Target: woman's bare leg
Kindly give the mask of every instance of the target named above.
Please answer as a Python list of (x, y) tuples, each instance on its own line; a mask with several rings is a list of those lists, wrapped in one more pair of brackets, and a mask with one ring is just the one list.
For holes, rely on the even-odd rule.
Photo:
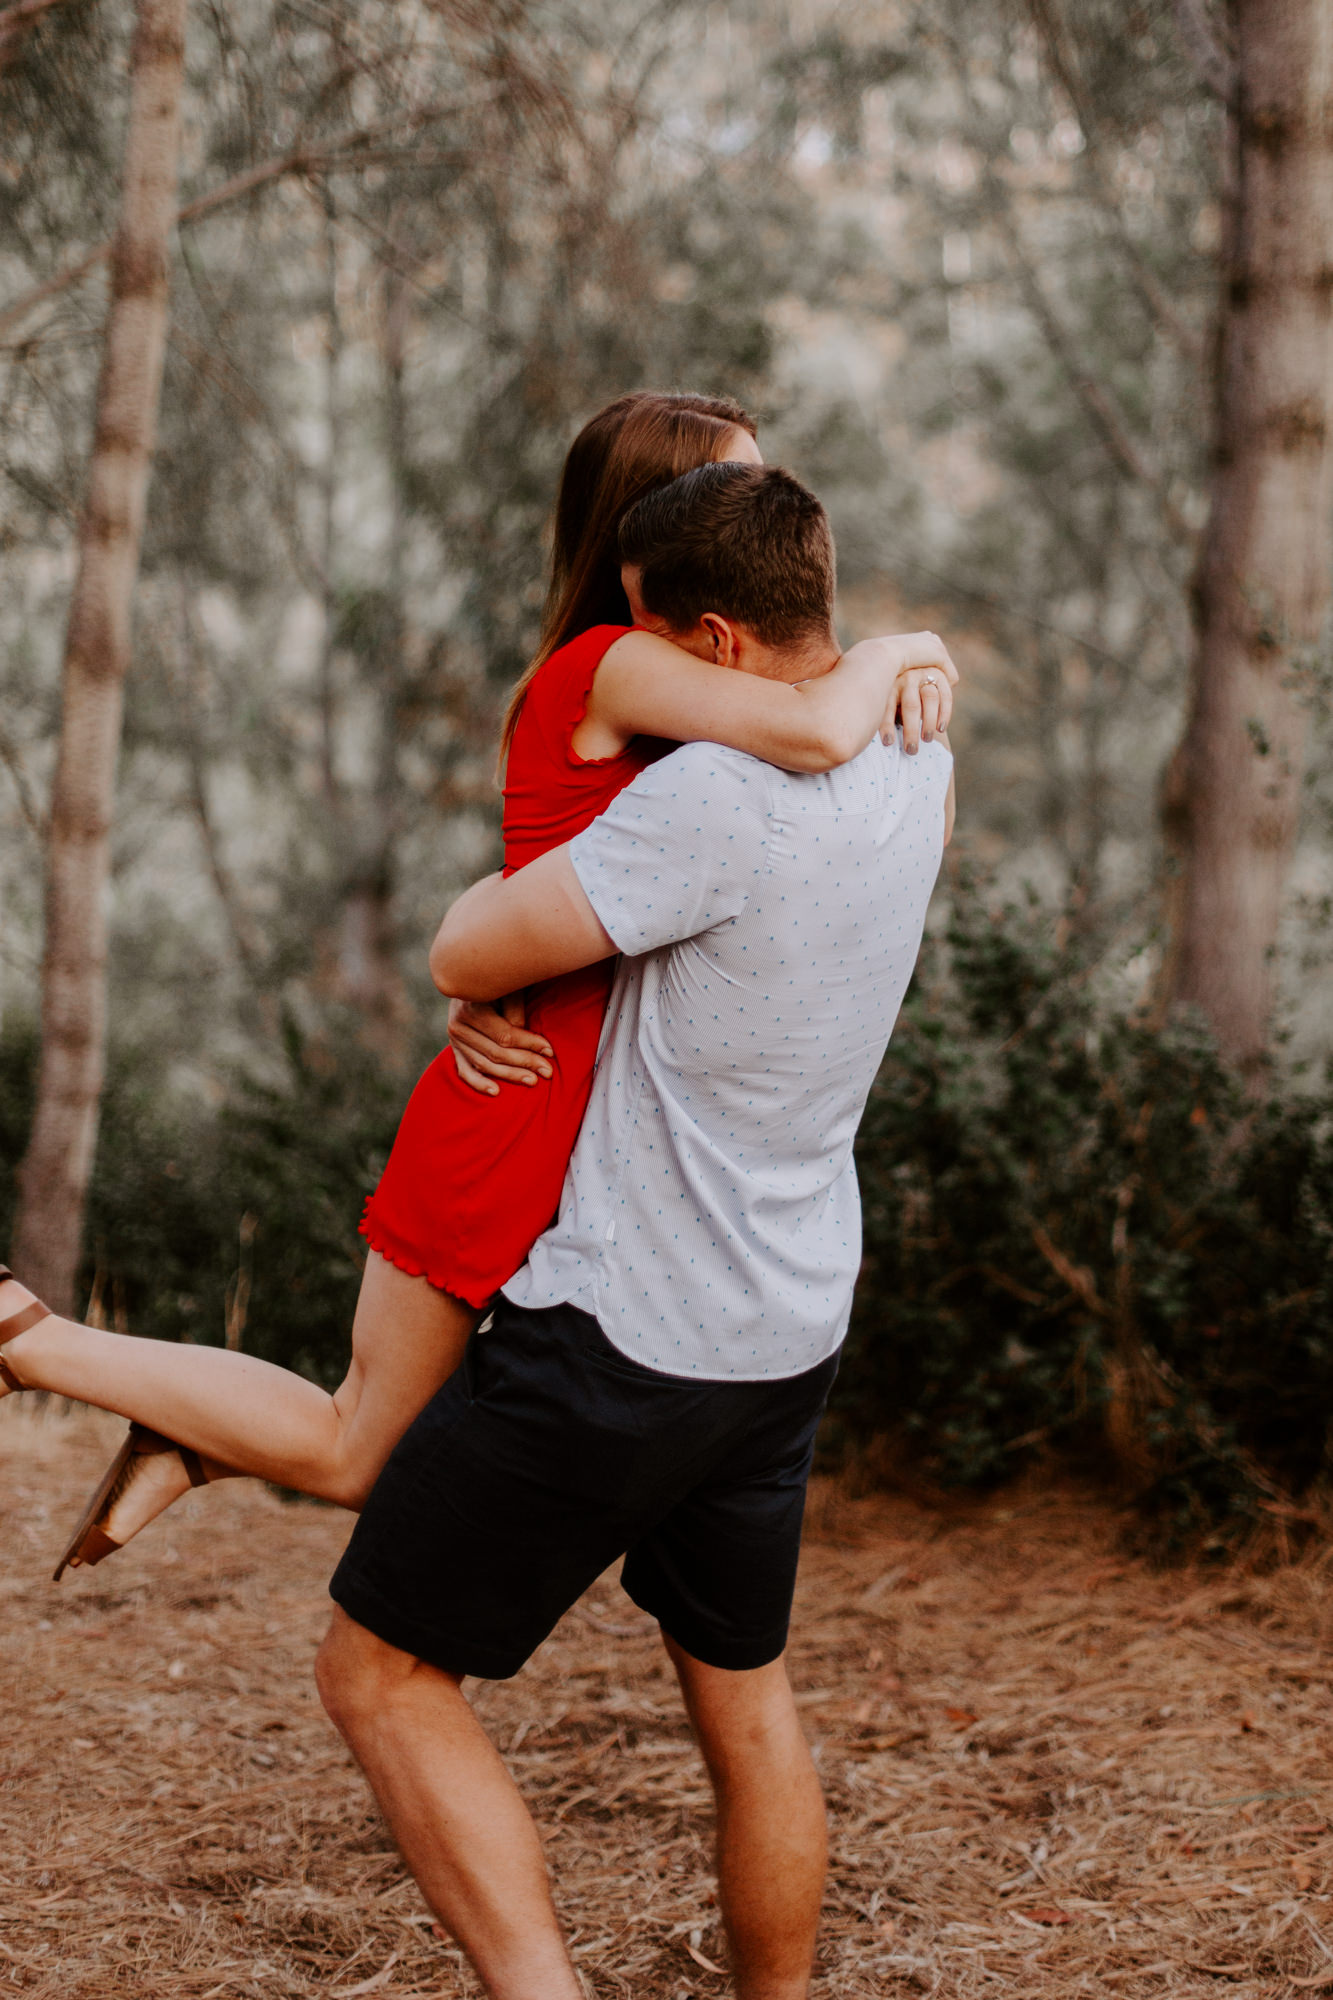
[[(477, 1314), (473, 1308), (369, 1253), (354, 1321), (352, 1366), (333, 1396), (289, 1370), (231, 1351), (131, 1337), (51, 1316), (5, 1345), (5, 1359), (21, 1382), (119, 1413), (191, 1447), (209, 1462), (358, 1509), (400, 1435), (457, 1366)], [(16, 1280), (0, 1285), (0, 1318), (20, 1310), (30, 1296)], [(169, 1482), (185, 1483), (173, 1456), (161, 1470)], [(126, 1501), (141, 1488), (137, 1479)]]

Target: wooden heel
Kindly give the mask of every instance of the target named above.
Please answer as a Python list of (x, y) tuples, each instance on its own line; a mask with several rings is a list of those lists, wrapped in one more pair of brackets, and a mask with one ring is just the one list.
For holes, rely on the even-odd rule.
[(117, 1453), (88, 1502), (54, 1572), (52, 1581), (59, 1581), (66, 1567), (94, 1566), (123, 1546), (108, 1535), (100, 1521), (134, 1477), (137, 1462), (169, 1451), (178, 1453), (192, 1488), (209, 1483), (198, 1453), (140, 1424), (133, 1422)]

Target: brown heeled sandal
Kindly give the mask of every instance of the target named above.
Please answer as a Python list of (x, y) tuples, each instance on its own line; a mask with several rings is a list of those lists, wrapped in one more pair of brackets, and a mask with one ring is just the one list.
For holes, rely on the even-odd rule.
[[(0, 1321), (0, 1350), (9, 1341), (51, 1315), (50, 1309), (35, 1298), (31, 1303)], [(0, 1379), (11, 1392), (22, 1392), (28, 1388), (9, 1367), (0, 1352)], [(19, 1282), (8, 1266), (0, 1264), (0, 1282), (11, 1280)]]
[[(57, 1581), (67, 1566), (93, 1566), (121, 1547), (98, 1525), (99, 1517), (114, 1503), (135, 1475), (138, 1461), (169, 1451), (178, 1452), (192, 1487), (209, 1483), (198, 1453), (134, 1422), (129, 1433), (88, 1504), (53, 1576)], [(0, 1347), (52, 1314), (49, 1308), (36, 1299), (0, 1321)], [(0, 1379), (11, 1392), (22, 1392), (32, 1387), (19, 1379), (0, 1354)], [(16, 1277), (9, 1267), (0, 1263), (0, 1282)]]
[(140, 1424), (133, 1423), (117, 1454), (90, 1499), (54, 1573), (53, 1580), (58, 1582), (67, 1566), (94, 1566), (122, 1547), (99, 1524), (103, 1515), (107, 1513), (135, 1477), (137, 1468), (143, 1459), (174, 1451), (180, 1456), (192, 1488), (209, 1483), (198, 1453)]

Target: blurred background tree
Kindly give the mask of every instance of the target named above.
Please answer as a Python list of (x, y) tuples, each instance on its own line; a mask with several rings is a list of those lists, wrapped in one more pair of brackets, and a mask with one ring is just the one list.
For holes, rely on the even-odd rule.
[(19, 1174), (20, 1202), (14, 1233), (14, 1257), (56, 1312), (71, 1312), (105, 1070), (107, 921), (106, 898), (124, 683), (130, 661), (132, 609), (157, 421), (168, 313), (168, 246), (175, 215), (182, 118), (185, 0), (139, 0), (130, 55), (129, 101), (116, 233), (109, 260), (109, 300), (96, 395), (93, 438), (79, 523), (77, 568), (68, 611), (62, 670), (61, 728), (46, 834), (41, 1056), (31, 1134)]
[(1324, 55), (1331, 14), (1321, 0), (1235, 0), (1226, 43), (1212, 38), (1197, 10), (1185, 12), (1201, 48), (1201, 68), (1226, 104), (1224, 228), (1215, 347), (1211, 506), (1194, 585), (1197, 633), (1188, 724), (1170, 776), (1167, 814), (1183, 863), (1174, 912), (1170, 994), (1203, 1007), (1228, 1054), (1253, 1073), (1268, 1058), (1274, 997), (1273, 958), (1300, 813), (1314, 675), (1310, 655), (1325, 638), (1329, 598), (1333, 463), (1333, 151), (1328, 126), (1331, 80)]
[[(1197, 645), (1192, 583), (1219, 527), (1215, 439), (1235, 404), (1219, 310), (1236, 303), (1243, 146), (1257, 134), (1245, 50), (1277, 47), (1260, 0), (974, 0), (634, 5), (628, 0), (192, 0), (188, 16), (183, 154), (161, 416), (137, 594), (112, 851), (108, 988), (112, 1063), (80, 1279), (101, 1310), (167, 1334), (219, 1339), (246, 1258), (247, 1344), (320, 1371), (337, 1368), (356, 1271), (355, 1222), (416, 1069), (444, 1034), (423, 949), (452, 893), (497, 855), (496, 717), (537, 631), (545, 517), (568, 438), (601, 400), (641, 383), (730, 392), (756, 411), (764, 449), (819, 488), (839, 534), (843, 636), (931, 623), (948, 634), (968, 678), (957, 734), (964, 814), (932, 928), (981, 939), (1004, 906), (1027, 894), (1099, 1026), (1178, 1036), (1163, 1011), (1172, 989), (1208, 1003), (1165, 947), (1197, 874), (1188, 813), (1207, 637)], [(61, 651), (86, 475), (128, 95), (131, 0), (70, 0), (0, 12), (0, 424), (0, 560), (0, 1023), (5, 1233), (29, 1117)], [(1282, 762), (1284, 830), (1246, 962), (1269, 981), (1260, 1075), (1305, 1118), (1330, 1041), (1325, 954), (1333, 818), (1325, 763), (1331, 702), (1320, 608), (1329, 539), (1316, 467), (1300, 616), (1263, 582), (1264, 700), (1309, 743), (1305, 777), (1271, 714), (1241, 700), (1227, 750), (1261, 792)], [(1161, 1377), (1122, 1365), (1166, 1337), (1128, 1312), (1089, 1319), (1078, 1405), (1150, 1429)], [(1123, 1267), (1149, 1187), (1110, 1155), (1082, 1192), (1093, 1295)], [(1029, 1420), (1005, 1390), (989, 1400), (990, 1445), (936, 1452), (951, 1474), (1014, 1465), (1060, 1422)], [(1022, 1244), (1004, 1275), (1032, 1294), (1033, 1222), (1058, 1250), (1056, 1186), (1041, 1217), (1032, 1172), (999, 1176)], [(963, 1035), (976, 948), (942, 944), (930, 1004)], [(958, 1339), (933, 1320), (944, 1376), (977, 1386), (993, 1295)], [(864, 1336), (905, 1355), (914, 1336), (886, 1281), (863, 1289)], [(909, 1119), (865, 1170), (947, 1169)], [(1191, 713), (1169, 800), (1170, 851), (1161, 835), (1161, 783)], [(1013, 1005), (1034, 991), (1027, 944), (1013, 946)], [(1326, 26), (1333, 0), (1300, 0), (1283, 18)], [(1183, 1324), (1210, 1312), (1182, 1280), (1172, 1310)], [(959, 1165), (995, 1135), (952, 1127)], [(1302, 117), (1319, 111), (1322, 72), (1305, 64)], [(960, 913), (958, 865), (987, 885)]]

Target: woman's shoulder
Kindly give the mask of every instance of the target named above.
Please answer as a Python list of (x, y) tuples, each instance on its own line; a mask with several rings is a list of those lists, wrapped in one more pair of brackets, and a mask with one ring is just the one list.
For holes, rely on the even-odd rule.
[(550, 655), (533, 675), (520, 710), (507, 761), (505, 783), (506, 863), (515, 867), (580, 830), (644, 762), (625, 752), (613, 757), (585, 759), (574, 751), (573, 738), (585, 714), (598, 665), (611, 645), (633, 627), (601, 625), (580, 634)]
[(597, 669), (610, 647), (633, 627), (605, 624), (590, 628), (559, 647), (544, 661), (533, 678), (524, 705), (532, 705), (536, 712), (566, 720), (571, 730), (582, 717)]
[(555, 650), (543, 664), (534, 679), (534, 686), (543, 681), (552, 683), (585, 673), (591, 677), (612, 644), (632, 630), (630, 625), (600, 624), (580, 633)]

